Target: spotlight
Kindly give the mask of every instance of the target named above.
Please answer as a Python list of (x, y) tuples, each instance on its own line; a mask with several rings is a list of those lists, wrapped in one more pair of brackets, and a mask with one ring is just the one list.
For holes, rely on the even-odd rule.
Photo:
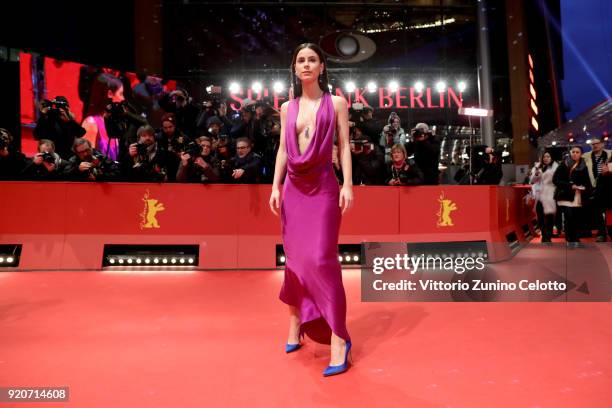
[(109, 261), (110, 264), (115, 264), (115, 259), (114, 258), (110, 258)]
[(274, 92), (278, 93), (282, 93), (284, 90), (284, 85), (281, 81), (277, 81), (273, 84), (273, 88)]
[(231, 82), (229, 86), (230, 93), (234, 94), (240, 92), (240, 84), (237, 82)]
[(254, 92), (260, 94), (263, 88), (263, 87), (261, 82), (257, 81), (252, 84), (251, 88)]
[(464, 92), (467, 86), (465, 81), (460, 81), (459, 83), (458, 81), (457, 87), (460, 92)]
[(351, 81), (350, 81), (345, 84), (345, 88), (346, 92), (351, 93), (353, 93), (356, 89), (356, 87), (355, 82)]
[(0, 257), (0, 263), (3, 263), (4, 262), (4, 258), (2, 257)]
[(128, 264), (132, 264), (133, 262), (133, 260), (132, 259), (128, 259), (127, 262)]
[(397, 81), (393, 80), (394, 81), (390, 81), (388, 85), (388, 89), (392, 92), (397, 92), (399, 88), (399, 84)]
[(172, 264), (176, 264), (177, 262), (176, 258), (172, 258), (171, 261)]
[(154, 258), (153, 262), (156, 264), (158, 264), (160, 262), (158, 258)]
[(438, 81), (435, 86), (437, 91), (439, 92), (443, 92), (446, 88), (446, 83), (443, 81)]
[(280, 258), (280, 262), (283, 263), (285, 263), (286, 259), (286, 258), (285, 256), (281, 256)]
[(186, 263), (185, 262), (185, 259), (184, 258), (180, 258), (180, 261), (178, 261), (182, 264)]
[(367, 83), (367, 89), (369, 93), (373, 93), (376, 92), (377, 88), (377, 84), (375, 82), (371, 81)]
[(162, 261), (162, 263), (167, 264), (168, 263), (168, 259), (167, 258), (163, 258)]
[(124, 262), (124, 260), (123, 259), (119, 259), (118, 262), (119, 264), (123, 264)]
[(354, 263), (355, 262), (358, 262), (359, 260), (359, 256), (355, 255), (353, 258)]
[(193, 264), (194, 263), (194, 259), (193, 258), (189, 258), (188, 261), (188, 263)]
[(7, 263), (12, 263), (14, 260), (14, 258), (12, 257), (7, 257), (6, 260)]
[(351, 258), (348, 254), (345, 258), (346, 263), (347, 262), (350, 262)]
[(421, 81), (417, 81), (414, 85), (414, 89), (419, 93), (423, 91), (424, 87), (424, 83)]
[(137, 264), (141, 264), (142, 262), (143, 261), (139, 258), (137, 258), (136, 261)]
[(342, 262), (343, 258), (344, 257), (340, 256), (338, 257), (340, 262)]
[(145, 258), (145, 263), (148, 264), (151, 262), (150, 258)]

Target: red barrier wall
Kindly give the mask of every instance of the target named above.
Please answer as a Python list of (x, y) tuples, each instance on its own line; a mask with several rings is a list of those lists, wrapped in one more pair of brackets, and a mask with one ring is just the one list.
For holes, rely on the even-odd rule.
[[(271, 185), (203, 185), (183, 184), (4, 182), (0, 184), (0, 244), (23, 244), (20, 269), (100, 269), (104, 244), (200, 244), (200, 268), (275, 268), (275, 245), (281, 243), (280, 220), (269, 211), (268, 204)], [(506, 242), (505, 235), (514, 230), (521, 241), (524, 235), (520, 225), (531, 224), (532, 212), (521, 207), (522, 190), (509, 187), (485, 186), (427, 186), (415, 187), (355, 186), (356, 206), (343, 217), (340, 244), (359, 243), (366, 241), (399, 242), (427, 242), (485, 240), (489, 242)], [(146, 213), (158, 211), (147, 224)]]

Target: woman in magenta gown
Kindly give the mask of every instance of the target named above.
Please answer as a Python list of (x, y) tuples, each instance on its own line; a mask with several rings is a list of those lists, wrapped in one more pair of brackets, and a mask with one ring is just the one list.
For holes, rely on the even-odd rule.
[[(348, 369), (347, 359), (352, 344), (346, 326), (346, 300), (338, 255), (338, 239), (341, 216), (352, 205), (353, 199), (347, 104), (344, 98), (331, 95), (328, 88), (327, 66), (322, 52), (316, 44), (301, 44), (295, 51), (292, 60), (292, 85), (294, 97), (281, 107), (281, 135), (270, 202), (270, 209), (278, 215), (281, 183), (286, 172), (280, 209), (283, 243), (286, 259), (284, 280), (279, 297), (290, 308), (290, 325), (286, 352), (297, 351), (301, 346), (300, 339), (305, 334), (314, 341), (331, 345), (330, 365), (324, 371), (325, 376), (342, 373)], [(340, 190), (332, 165), (332, 154), (335, 134), (338, 140), (339, 154), (345, 183)]]

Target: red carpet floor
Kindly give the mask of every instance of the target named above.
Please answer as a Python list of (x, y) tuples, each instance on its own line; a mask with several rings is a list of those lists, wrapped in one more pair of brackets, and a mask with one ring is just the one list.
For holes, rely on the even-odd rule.
[(348, 326), (353, 338), (355, 365), (345, 374), (324, 379), (321, 374), (328, 361), (328, 347), (308, 342), (302, 350), (286, 356), (285, 352), (287, 310), (277, 298), (283, 272), (201, 272), (177, 274), (124, 274), (101, 272), (0, 272), (0, 386), (70, 386), (70, 403), (0, 403), (3, 407), (276, 407), (612, 407), (611, 303), (361, 303), (359, 270), (345, 270), (344, 276), (349, 304)]

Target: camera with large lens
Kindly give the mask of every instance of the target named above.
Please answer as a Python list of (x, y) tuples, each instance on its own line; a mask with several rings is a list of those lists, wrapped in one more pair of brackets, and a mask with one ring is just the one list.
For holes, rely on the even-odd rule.
[(51, 100), (46, 99), (42, 101), (41, 106), (49, 109), (48, 114), (52, 116), (59, 116), (61, 110), (68, 111), (69, 107), (68, 101), (62, 97), (56, 97), (55, 99)]
[(55, 162), (55, 158), (54, 154), (46, 152), (45, 151), (42, 155), (43, 162), (49, 163), (50, 164), (54, 164)]
[(137, 151), (137, 155), (143, 160), (144, 160), (148, 159), (148, 153), (147, 155), (148, 149), (148, 145), (147, 145), (143, 143), (137, 143), (136, 146)]
[(194, 160), (202, 154), (202, 150), (201, 146), (197, 143), (193, 141), (184, 146), (183, 151), (185, 153), (190, 155), (192, 160)]
[(124, 102), (110, 102), (106, 107), (106, 112), (109, 113), (111, 118), (118, 118), (124, 115), (126, 111)]

